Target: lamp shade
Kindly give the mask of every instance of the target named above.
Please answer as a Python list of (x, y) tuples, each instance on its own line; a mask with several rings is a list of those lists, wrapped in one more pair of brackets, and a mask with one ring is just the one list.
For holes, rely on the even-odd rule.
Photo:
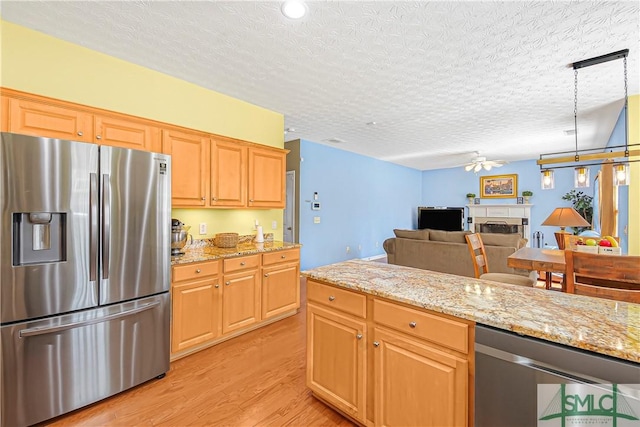
[(557, 226), (563, 229), (566, 227), (588, 227), (592, 226), (572, 207), (563, 207), (561, 208), (556, 208), (546, 220), (541, 224), (548, 226)]

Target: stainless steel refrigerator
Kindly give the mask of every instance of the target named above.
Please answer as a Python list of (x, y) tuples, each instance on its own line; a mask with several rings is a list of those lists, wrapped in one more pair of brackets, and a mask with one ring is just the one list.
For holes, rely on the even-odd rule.
[(2, 133), (0, 147), (0, 290), (1, 426), (30, 425), (79, 408), (166, 373), (169, 369), (169, 317), (171, 198), (170, 159), (168, 155), (61, 140)]

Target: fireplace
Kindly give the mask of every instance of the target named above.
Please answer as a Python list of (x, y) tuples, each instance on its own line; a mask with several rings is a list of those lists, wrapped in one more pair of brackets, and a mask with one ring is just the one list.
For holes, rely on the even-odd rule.
[(478, 205), (467, 205), (469, 212), (467, 221), (469, 225), (469, 229), (475, 232), (490, 233), (517, 233), (527, 240), (527, 246), (530, 246), (531, 239), (529, 222), (530, 220), (531, 205), (514, 204)]

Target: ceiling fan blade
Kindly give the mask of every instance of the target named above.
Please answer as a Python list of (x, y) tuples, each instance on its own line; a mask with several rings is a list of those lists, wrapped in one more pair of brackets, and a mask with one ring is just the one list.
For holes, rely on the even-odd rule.
[(467, 164), (464, 168), (465, 171), (467, 172), (471, 171), (474, 167), (476, 165), (472, 164)]

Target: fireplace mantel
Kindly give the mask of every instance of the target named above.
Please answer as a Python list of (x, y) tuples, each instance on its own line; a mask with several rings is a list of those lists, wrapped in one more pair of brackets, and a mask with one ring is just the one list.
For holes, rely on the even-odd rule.
[(522, 221), (524, 237), (527, 239), (527, 246), (530, 246), (531, 238), (530, 224), (532, 204), (467, 204), (469, 230), (475, 230), (476, 223), (478, 223), (477, 218), (485, 218), (498, 219), (502, 218), (521, 219)]

